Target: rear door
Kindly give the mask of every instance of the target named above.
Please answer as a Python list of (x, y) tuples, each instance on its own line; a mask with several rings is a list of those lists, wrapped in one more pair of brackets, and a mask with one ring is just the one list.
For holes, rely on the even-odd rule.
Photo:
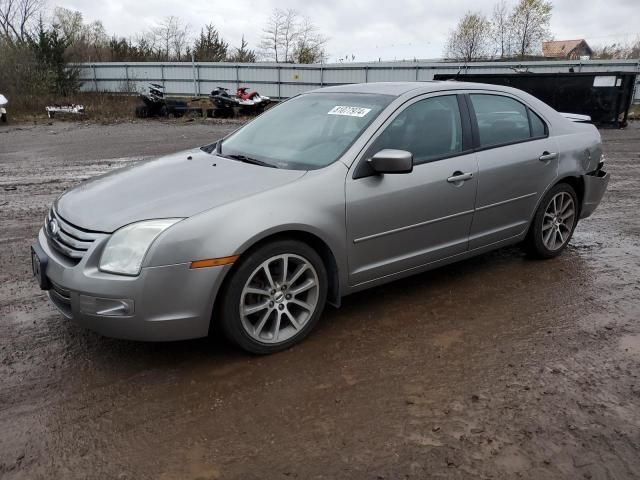
[[(368, 145), (363, 156), (355, 163), (345, 182), (350, 285), (357, 285), (465, 252), (467, 248), (476, 191), (477, 162), (471, 147), (471, 130), (464, 97), (451, 94), (439, 95), (413, 100), (389, 119)], [(414, 155), (414, 168), (411, 173), (377, 175), (367, 172), (366, 160), (382, 149), (395, 149), (409, 151)]]
[(493, 93), (472, 93), (467, 96), (474, 130), (474, 141), (477, 146), (478, 174), (476, 210), (474, 216), (469, 239), (469, 249), (473, 249), (511, 238), (520, 234), (527, 228), (539, 199), (556, 177), (559, 157), (556, 143), (549, 135), (548, 127), (542, 117), (516, 98), (505, 94)]

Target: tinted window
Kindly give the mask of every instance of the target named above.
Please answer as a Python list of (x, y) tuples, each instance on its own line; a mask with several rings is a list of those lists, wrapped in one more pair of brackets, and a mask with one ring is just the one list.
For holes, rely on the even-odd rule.
[(531, 137), (544, 137), (546, 134), (546, 127), (544, 123), (540, 117), (536, 114), (533, 111), (529, 110), (531, 125)]
[(368, 152), (369, 157), (382, 149), (395, 149), (408, 151), (413, 154), (415, 163), (421, 163), (445, 156), (451, 155), (462, 151), (462, 133), (461, 120), (456, 96), (450, 95), (421, 100), (411, 105), (399, 114), (376, 140)]
[(480, 94), (472, 94), (471, 98), (477, 119), (480, 139), (480, 146), (483, 147), (520, 141), (530, 138), (530, 130), (527, 109), (522, 103), (507, 97), (494, 95)]

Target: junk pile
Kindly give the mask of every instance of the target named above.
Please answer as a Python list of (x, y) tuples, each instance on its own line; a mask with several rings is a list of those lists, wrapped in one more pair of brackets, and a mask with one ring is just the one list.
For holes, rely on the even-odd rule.
[(8, 103), (7, 99), (4, 95), (0, 94), (0, 121), (3, 123), (7, 123), (8, 119), (7, 116), (7, 112), (5, 107)]
[(55, 115), (60, 113), (65, 114), (83, 115), (85, 112), (85, 107), (82, 105), (73, 104), (63, 105), (56, 105), (50, 106), (46, 106), (45, 108), (47, 112), (48, 118), (53, 119)]
[(259, 114), (271, 103), (270, 98), (259, 94), (257, 91), (248, 91), (248, 87), (239, 87), (234, 95), (230, 94), (228, 88), (218, 87), (212, 91), (208, 97), (170, 97), (165, 94), (165, 87), (159, 84), (151, 83), (139, 97), (142, 103), (136, 107), (135, 112), (137, 118), (160, 117), (180, 117), (188, 113), (196, 113), (204, 117), (229, 118), (241, 114)]

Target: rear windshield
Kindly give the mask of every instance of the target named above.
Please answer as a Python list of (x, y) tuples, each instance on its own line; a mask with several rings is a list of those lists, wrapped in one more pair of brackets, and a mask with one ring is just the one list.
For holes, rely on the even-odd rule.
[(271, 109), (233, 134), (220, 145), (220, 153), (224, 156), (238, 156), (251, 158), (279, 168), (306, 170), (322, 168), (334, 162), (347, 150), (366, 128), (395, 97), (384, 95), (341, 93), (309, 93), (291, 99)]

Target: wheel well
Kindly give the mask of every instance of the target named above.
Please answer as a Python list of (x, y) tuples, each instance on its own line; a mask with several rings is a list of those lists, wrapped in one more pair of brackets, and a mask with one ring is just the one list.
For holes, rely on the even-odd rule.
[[(307, 232), (294, 230), (275, 233), (261, 239), (249, 247), (246, 251), (242, 253), (241, 257), (268, 243), (280, 240), (291, 239), (305, 243), (315, 250), (321, 258), (326, 269), (329, 283), (327, 293), (328, 297), (327, 300), (332, 306), (340, 307), (340, 298), (339, 279), (337, 263), (331, 250), (327, 244), (321, 239), (315, 235)], [(228, 272), (223, 282), (218, 291), (214, 306), (214, 313), (219, 305), (220, 293), (223, 293), (230, 278), (235, 265), (233, 265), (231, 271)]]
[[(584, 197), (584, 180), (580, 177), (573, 176), (569, 176), (561, 179), (556, 182), (549, 190), (559, 184), (564, 183), (571, 185), (575, 191), (578, 198), (578, 209), (580, 210), (582, 206), (582, 202)], [(527, 237), (532, 225), (535, 218), (535, 211), (531, 219), (527, 228)], [(539, 200), (542, 201), (542, 198)]]
[(556, 184), (565, 183), (571, 185), (575, 191), (578, 198), (578, 208), (581, 209), (584, 196), (584, 180), (580, 177), (570, 176), (572, 177), (566, 177), (558, 181)]

